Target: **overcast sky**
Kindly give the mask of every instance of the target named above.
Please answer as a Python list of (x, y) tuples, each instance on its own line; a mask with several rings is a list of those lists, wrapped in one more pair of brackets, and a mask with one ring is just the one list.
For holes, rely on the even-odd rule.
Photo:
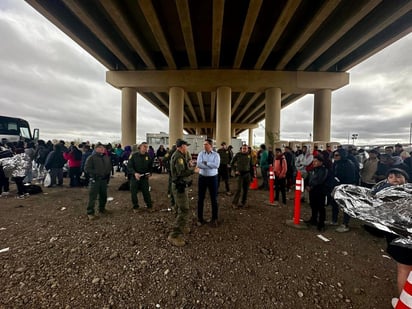
[[(86, 52), (24, 1), (8, 0), (0, 0), (0, 36), (2, 40), (0, 51), (0, 114), (23, 118), (29, 121), (32, 128), (40, 128), (41, 139), (89, 140), (93, 142), (111, 142), (120, 140), (121, 92), (104, 82), (106, 69)], [(350, 85), (332, 93), (332, 120), (331, 139), (345, 144), (354, 132), (359, 136), (356, 144), (409, 142), (412, 119), (412, 33), (350, 70)], [(313, 95), (309, 95), (282, 110), (281, 117), (281, 140), (309, 140), (312, 131), (313, 109)], [(162, 131), (168, 132), (168, 118), (138, 95), (138, 141), (143, 141), (147, 132), (156, 133)], [(255, 130), (255, 145), (264, 141), (264, 121), (259, 128)], [(247, 141), (247, 132), (240, 137)]]

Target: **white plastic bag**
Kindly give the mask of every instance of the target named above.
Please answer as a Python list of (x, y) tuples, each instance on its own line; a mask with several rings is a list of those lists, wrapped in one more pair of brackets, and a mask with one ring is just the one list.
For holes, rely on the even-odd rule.
[(51, 185), (51, 176), (49, 172), (48, 171), (44, 179), (43, 184), (44, 187), (47, 187)]

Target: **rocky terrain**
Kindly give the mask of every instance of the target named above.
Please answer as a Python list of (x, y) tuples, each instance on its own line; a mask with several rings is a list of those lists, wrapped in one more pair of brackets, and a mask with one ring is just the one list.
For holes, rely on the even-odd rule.
[[(155, 212), (131, 212), (130, 192), (117, 190), (125, 178), (118, 172), (109, 184), (109, 195), (112, 199), (107, 206), (113, 214), (89, 222), (86, 215), (87, 189), (67, 187), (68, 179), (63, 188), (45, 188), (43, 193), (21, 200), (11, 198), (0, 198), (0, 250), (5, 249), (0, 254), (0, 308), (306, 308), (391, 308), (390, 301), (396, 294), (396, 263), (386, 255), (384, 239), (376, 238), (364, 230), (360, 221), (352, 220), (350, 232), (339, 234), (330, 226), (321, 234), (329, 241), (321, 240), (316, 229), (296, 229), (285, 224), (293, 215), (293, 193), (289, 193), (288, 206), (268, 206), (268, 192), (255, 190), (249, 193), (249, 208), (232, 210), (230, 197), (219, 193), (220, 218), (224, 220), (221, 226), (214, 228), (207, 226), (198, 227), (193, 223), (192, 232), (186, 237), (188, 244), (182, 248), (172, 247), (166, 239), (173, 222), (166, 191), (167, 174), (155, 174), (150, 178)], [(191, 205), (194, 214), (197, 201), (196, 178), (190, 193)], [(307, 219), (309, 212), (308, 205), (302, 204), (302, 218)], [(210, 203), (206, 201), (206, 219), (210, 214)], [(142, 205), (143, 198), (139, 192), (139, 200)]]

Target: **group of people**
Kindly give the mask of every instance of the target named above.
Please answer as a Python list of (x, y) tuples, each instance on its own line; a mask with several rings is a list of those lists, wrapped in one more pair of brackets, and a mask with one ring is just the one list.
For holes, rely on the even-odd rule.
[[(168, 241), (174, 246), (185, 246), (185, 235), (190, 232), (189, 217), (189, 201), (187, 189), (192, 183), (191, 176), (198, 173), (197, 226), (207, 225), (218, 227), (223, 222), (219, 219), (218, 196), (219, 185), (223, 182), (226, 196), (233, 195), (231, 204), (234, 209), (246, 207), (250, 182), (256, 175), (256, 166), (260, 167), (262, 176), (261, 190), (269, 190), (269, 167), (272, 166), (275, 178), (275, 200), (286, 204), (286, 193), (294, 184), (297, 171), (304, 177), (311, 208), (311, 217), (304, 221), (310, 225), (314, 225), (322, 232), (325, 227), (326, 214), (325, 206), (329, 204), (333, 207), (330, 225), (338, 225), (339, 207), (332, 194), (334, 187), (343, 184), (351, 184), (370, 188), (373, 195), (388, 186), (401, 185), (412, 180), (412, 155), (404, 150), (401, 144), (386, 147), (382, 150), (377, 148), (366, 151), (352, 147), (346, 149), (339, 147), (333, 152), (329, 144), (324, 151), (315, 148), (311, 151), (306, 145), (295, 151), (286, 146), (284, 151), (277, 147), (274, 153), (263, 143), (255, 154), (248, 145), (242, 145), (238, 152), (234, 154), (224, 141), (216, 152), (213, 147), (213, 140), (206, 138), (203, 143), (203, 150), (197, 154), (197, 159), (193, 160), (188, 151), (189, 142), (181, 139), (169, 150), (161, 148), (156, 155), (151, 154), (149, 145), (145, 142), (138, 145), (134, 150), (128, 145), (123, 150), (119, 144), (113, 149), (110, 145), (82, 143), (76, 146), (72, 142), (67, 148), (63, 140), (54, 144), (39, 140), (36, 146), (32, 142), (0, 143), (0, 196), (9, 196), (9, 177), (13, 179), (17, 188), (17, 198), (25, 198), (24, 186), (34, 180), (33, 171), (40, 175), (48, 171), (51, 177), (50, 187), (63, 184), (63, 166), (68, 163), (70, 182), (70, 187), (80, 186), (84, 174), (89, 186), (89, 200), (87, 206), (87, 215), (90, 220), (95, 220), (95, 205), (98, 198), (98, 211), (102, 216), (110, 212), (106, 209), (107, 195), (107, 186), (116, 166), (118, 171), (124, 168), (129, 181), (133, 211), (140, 211), (137, 195), (141, 190), (145, 205), (150, 212), (153, 208), (149, 182), (153, 169), (153, 161), (156, 156), (161, 159), (165, 168), (169, 173), (170, 185), (169, 192), (172, 205), (175, 209), (176, 217), (173, 228), (168, 237)], [(388, 251), (398, 263), (398, 286), (401, 288), (412, 268), (412, 250), (399, 248), (391, 243), (395, 236), (388, 235)], [(204, 219), (204, 203), (208, 190), (211, 204), (211, 220)], [(348, 232), (350, 216), (344, 213), (342, 225), (337, 228), (338, 232)], [(230, 190), (229, 179), (232, 173), (237, 177), (234, 193)]]

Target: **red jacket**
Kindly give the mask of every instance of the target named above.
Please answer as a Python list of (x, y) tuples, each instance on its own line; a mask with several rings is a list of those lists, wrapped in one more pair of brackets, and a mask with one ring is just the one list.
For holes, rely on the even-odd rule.
[(281, 155), (276, 157), (274, 161), (274, 170), (275, 178), (286, 178), (287, 166), (287, 162), (283, 154)]
[(68, 164), (69, 168), (78, 167), (82, 166), (81, 165), (81, 160), (76, 160), (73, 152), (67, 152), (69, 153), (64, 152), (63, 155), (64, 159), (68, 161)]

